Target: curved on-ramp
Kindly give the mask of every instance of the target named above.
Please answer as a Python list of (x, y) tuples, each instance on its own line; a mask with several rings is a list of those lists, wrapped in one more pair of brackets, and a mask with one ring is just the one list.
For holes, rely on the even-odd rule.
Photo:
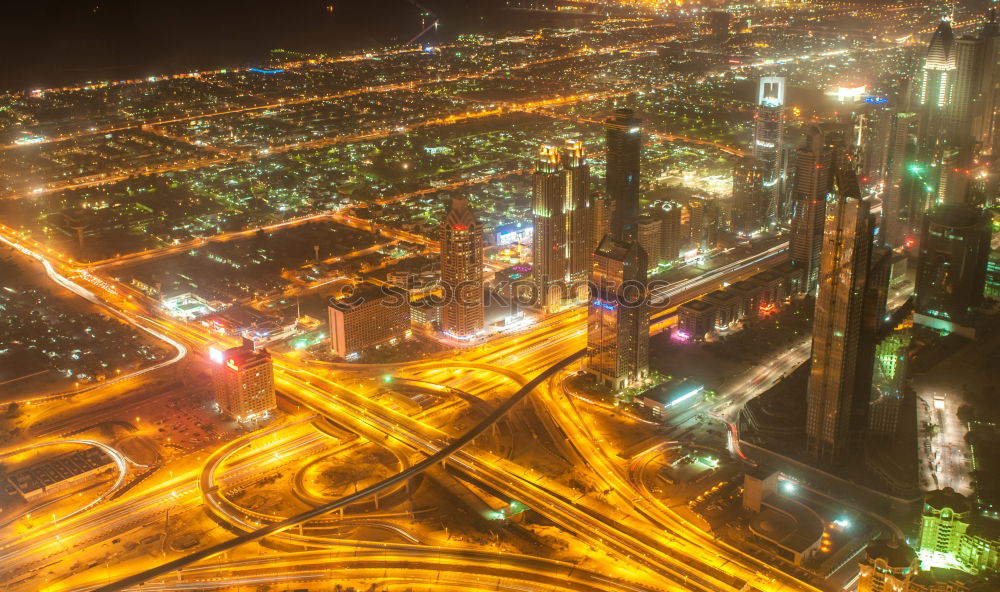
[(520, 401), (551, 376), (583, 356), (586, 350), (581, 349), (546, 369), (523, 386), (492, 413), (467, 432), (425, 459), (402, 472), (353, 494), (271, 525), (249, 532), (158, 566), (94, 589), (93, 592), (118, 592), (236, 547), (265, 537), (365, 498), (412, 477), (447, 459), (484, 432), (505, 415)]

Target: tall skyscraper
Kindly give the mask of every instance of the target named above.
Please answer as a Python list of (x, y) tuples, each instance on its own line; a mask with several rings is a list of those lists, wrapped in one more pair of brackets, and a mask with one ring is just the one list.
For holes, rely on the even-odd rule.
[(688, 202), (689, 222), (688, 228), (689, 232), (689, 240), (688, 247), (692, 249), (699, 249), (703, 247), (705, 232), (706, 217), (705, 206), (705, 200), (694, 198)]
[(662, 223), (661, 219), (650, 214), (646, 213), (639, 216), (637, 220), (637, 241), (642, 248), (646, 252), (647, 258), (648, 268), (651, 272), (656, 269), (661, 260), (662, 232)]
[(466, 198), (453, 198), (447, 214), (439, 228), (441, 275), (441, 281), (445, 296), (441, 322), (443, 331), (450, 336), (463, 340), (471, 340), (484, 331), (483, 278), (483, 228), (473, 215)]
[[(902, 246), (906, 236), (915, 233), (914, 220), (921, 213), (924, 194), (924, 184), (918, 179), (923, 167), (917, 162), (919, 123), (917, 114), (910, 112), (899, 112), (892, 116), (885, 171), (885, 180), (883, 194), (883, 220), (882, 235), (884, 243), (894, 248)], [(919, 203), (912, 203), (915, 198)]]
[(761, 163), (763, 179), (763, 188), (767, 195), (768, 216), (772, 219), (779, 219), (787, 217), (787, 210), (782, 197), (784, 126), (785, 79), (781, 77), (762, 77), (759, 82), (757, 104), (754, 116), (754, 137), (752, 149), (752, 156)]
[(743, 157), (738, 160), (734, 168), (733, 177), (732, 206), (732, 219), (731, 228), (732, 232), (744, 236), (749, 236), (759, 231), (766, 226), (768, 199), (768, 195), (763, 186), (764, 168), (760, 162), (751, 157)]
[(640, 156), (642, 143), (641, 122), (630, 109), (618, 109), (605, 122), (607, 154), (606, 179), (606, 194), (613, 204), (611, 233), (618, 241), (628, 241), (636, 239), (636, 221), (639, 211)]
[(806, 292), (811, 291), (817, 281), (826, 207), (826, 198), (832, 187), (833, 153), (832, 147), (826, 144), (824, 133), (818, 126), (812, 126), (807, 132), (806, 144), (796, 151), (796, 169), (792, 202), (792, 217), (790, 241), (790, 255), (792, 262), (804, 270)]
[(591, 257), (593, 252), (599, 245), (603, 238), (611, 232), (611, 227), (612, 215), (614, 211), (614, 203), (607, 195), (601, 195), (592, 200), (589, 241), (590, 242), (588, 254), (588, 272)]
[(986, 269), (990, 250), (991, 228), (990, 217), (977, 208), (967, 204), (943, 204), (931, 209), (924, 218), (921, 236), (915, 291), (915, 323), (970, 336), (974, 334), (972, 324), (974, 309), (982, 303)]
[(646, 377), (648, 370), (649, 314), (646, 292), (646, 272), (648, 264), (646, 254), (636, 241), (623, 242), (608, 234), (601, 242), (594, 254), (590, 279), (590, 301), (588, 313), (588, 339), (587, 370), (598, 382), (618, 391)]
[[(807, 416), (806, 421), (807, 453), (817, 460), (829, 464), (839, 463), (850, 453), (852, 442), (852, 431), (856, 432), (858, 427), (850, 425), (856, 418), (856, 374), (870, 255), (873, 239), (869, 200), (860, 199), (852, 171), (838, 172), (838, 195), (829, 202), (823, 231), (818, 283), (813, 326), (812, 361), (807, 394)], [(867, 389), (863, 395), (866, 404), (870, 395)]]
[(1000, 111), (1000, 25), (995, 8), (990, 8), (987, 21), (982, 30), (979, 37), (981, 44), (981, 57), (979, 75), (979, 88), (974, 102), (973, 125), (973, 134), (984, 152), (996, 154), (998, 150), (997, 118)]
[(562, 296), (567, 284), (569, 273), (567, 255), (568, 247), (567, 240), (568, 218), (566, 213), (567, 199), (567, 176), (562, 167), (560, 152), (554, 145), (541, 145), (533, 179), (533, 202), (532, 206), (533, 230), (533, 273), (538, 305), (547, 309), (562, 302)]
[[(942, 19), (929, 44), (921, 76), (918, 99), (924, 115), (922, 123), (926, 130), (942, 131), (947, 122), (948, 113), (954, 81), (956, 66), (953, 48), (955, 38), (949, 21)], [(922, 134), (927, 137), (929, 133)]]
[(566, 178), (566, 203), (564, 208), (567, 213), (567, 226), (566, 237), (569, 280), (574, 284), (585, 283), (589, 269), (590, 260), (593, 249), (591, 231), (590, 172), (583, 143), (579, 140), (567, 139), (563, 149), (563, 160)]
[(263, 417), (276, 408), (273, 371), (271, 356), (265, 349), (255, 350), (252, 343), (245, 340), (243, 345), (223, 351), (211, 350), (209, 355), (215, 363), (213, 370), (213, 381), (216, 401), (221, 411), (238, 421), (246, 421)]
[(682, 234), (681, 215), (681, 206), (674, 202), (662, 202), (652, 209), (653, 215), (661, 220), (660, 234), (661, 238), (660, 254), (662, 261), (671, 262), (678, 258), (684, 241)]

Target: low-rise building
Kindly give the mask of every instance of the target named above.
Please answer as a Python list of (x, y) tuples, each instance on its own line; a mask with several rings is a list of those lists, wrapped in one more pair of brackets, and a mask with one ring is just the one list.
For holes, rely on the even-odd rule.
[(677, 310), (678, 319), (675, 337), (683, 341), (690, 340), (701, 341), (714, 330), (717, 313), (714, 305), (702, 300), (692, 300), (680, 305)]

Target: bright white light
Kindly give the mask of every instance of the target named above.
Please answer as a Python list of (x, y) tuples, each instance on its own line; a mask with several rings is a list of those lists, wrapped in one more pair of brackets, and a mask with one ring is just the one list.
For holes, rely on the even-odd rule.
[(798, 487), (796, 484), (790, 481), (783, 481), (781, 485), (783, 493), (790, 494), (797, 492)]
[(224, 360), (223, 352), (215, 347), (210, 347), (208, 351), (209, 359), (213, 362), (217, 364), (223, 364)]

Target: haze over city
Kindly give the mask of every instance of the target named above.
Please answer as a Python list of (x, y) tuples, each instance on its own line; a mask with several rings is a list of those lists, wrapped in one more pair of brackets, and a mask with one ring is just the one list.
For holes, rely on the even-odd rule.
[(575, 0), (311, 2), (63, 3), (19, 6), (0, 78), (0, 363), (0, 588), (6, 591), (247, 590), (282, 592), (545, 591), (616, 592), (987, 592), (1000, 590), (1000, 201), (1000, 19), (992, 2), (928, 3)]

